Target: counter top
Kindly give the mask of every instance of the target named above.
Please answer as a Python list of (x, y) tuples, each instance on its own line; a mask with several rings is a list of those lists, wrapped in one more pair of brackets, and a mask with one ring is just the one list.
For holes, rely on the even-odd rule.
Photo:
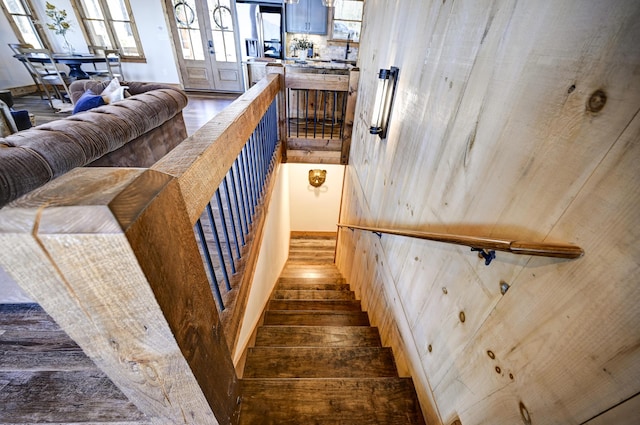
[(268, 63), (280, 63), (285, 66), (296, 70), (296, 72), (305, 72), (308, 68), (309, 72), (328, 71), (348, 71), (355, 68), (353, 62), (346, 63), (339, 61), (333, 61), (326, 59), (308, 59), (305, 61), (300, 61), (289, 59), (284, 60), (273, 60), (269, 61), (255, 60), (250, 60), (245, 63), (249, 64), (260, 65), (264, 66)]

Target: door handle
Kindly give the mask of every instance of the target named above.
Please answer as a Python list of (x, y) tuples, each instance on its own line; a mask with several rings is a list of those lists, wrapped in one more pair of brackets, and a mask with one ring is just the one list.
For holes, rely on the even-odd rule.
[(208, 40), (208, 47), (213, 48), (213, 42), (212, 40)]

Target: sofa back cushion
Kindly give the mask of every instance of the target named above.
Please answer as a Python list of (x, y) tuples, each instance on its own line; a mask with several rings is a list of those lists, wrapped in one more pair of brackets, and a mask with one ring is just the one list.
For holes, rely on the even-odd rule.
[[(132, 88), (132, 96), (111, 105), (106, 105), (10, 135), (0, 140), (0, 207), (14, 199), (77, 167), (89, 165), (132, 167), (149, 167), (187, 137), (181, 110), (187, 105), (187, 98), (183, 91), (166, 85), (129, 82), (125, 84)], [(81, 91), (80, 96), (96, 82), (89, 81), (75, 81), (70, 88), (72, 95)]]

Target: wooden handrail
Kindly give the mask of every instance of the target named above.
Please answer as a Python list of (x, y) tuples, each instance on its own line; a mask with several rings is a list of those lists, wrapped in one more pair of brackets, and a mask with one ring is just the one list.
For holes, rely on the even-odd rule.
[(574, 259), (584, 255), (584, 250), (580, 247), (572, 244), (537, 242), (517, 241), (505, 239), (480, 237), (409, 230), (391, 229), (338, 223), (338, 228), (345, 228), (363, 230), (381, 234), (386, 234), (423, 239), (466, 246), (486, 250), (497, 250), (522, 255), (527, 255)]
[[(280, 92), (282, 77), (273, 74), (260, 82), (150, 168), (75, 168), (0, 210), (0, 265), (61, 327), (144, 415), (150, 423), (184, 423), (186, 411), (190, 422), (200, 424), (236, 423), (239, 412), (240, 385), (231, 354), (243, 316), (250, 286), (241, 284), (227, 310), (229, 319), (225, 322), (219, 314), (194, 232), (195, 223)], [(251, 176), (242, 177), (254, 185), (253, 203), (257, 198), (256, 182), (274, 168), (278, 155), (269, 150), (258, 150), (265, 162), (252, 161)], [(246, 270), (260, 245), (261, 224), (255, 214), (252, 226), (253, 244), (244, 264)], [(268, 115), (273, 123), (276, 113)]]

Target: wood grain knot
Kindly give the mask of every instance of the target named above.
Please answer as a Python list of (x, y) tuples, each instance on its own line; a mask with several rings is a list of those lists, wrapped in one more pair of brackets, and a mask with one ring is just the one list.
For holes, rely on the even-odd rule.
[(459, 314), (459, 318), (460, 322), (464, 323), (466, 321), (466, 317), (464, 311), (461, 311)]
[(495, 369), (496, 373), (501, 374), (501, 368), (498, 366), (496, 366)]
[(429, 353), (431, 353), (433, 349), (431, 344), (429, 344), (427, 348)]
[(495, 355), (490, 349), (489, 351), (488, 349), (487, 354), (491, 359), (495, 359)]
[(590, 97), (587, 104), (587, 110), (594, 113), (600, 112), (604, 107), (606, 103), (607, 99), (607, 95), (603, 91), (599, 89), (594, 92)]
[(523, 403), (524, 402), (520, 402), (519, 405), (520, 412), (522, 420), (525, 425), (530, 425), (532, 424), (530, 415), (526, 407)]

